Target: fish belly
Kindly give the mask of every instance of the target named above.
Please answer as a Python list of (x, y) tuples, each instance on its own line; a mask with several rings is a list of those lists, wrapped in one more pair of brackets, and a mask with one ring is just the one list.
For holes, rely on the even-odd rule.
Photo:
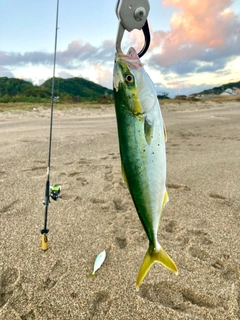
[(122, 164), (126, 178), (128, 187), (138, 214), (150, 242), (154, 245), (157, 240), (157, 233), (161, 211), (162, 202), (165, 190), (166, 168), (165, 143), (162, 130), (159, 123), (155, 122), (153, 136), (150, 144), (147, 143), (144, 130), (144, 118), (145, 117), (119, 113), (117, 116), (120, 152)]

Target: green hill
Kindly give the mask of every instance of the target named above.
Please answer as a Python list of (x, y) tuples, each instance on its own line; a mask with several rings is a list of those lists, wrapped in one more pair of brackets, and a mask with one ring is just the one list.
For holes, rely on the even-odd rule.
[[(49, 79), (39, 86), (35, 86), (31, 83), (27, 81), (19, 79), (14, 78), (0, 77), (0, 102), (49, 102), (51, 98), (52, 84), (52, 79)], [(67, 102), (75, 101), (97, 101), (101, 100), (105, 97), (112, 96), (112, 90), (109, 89), (95, 83), (82, 78), (68, 78), (70, 79), (55, 78), (54, 95), (58, 96), (60, 97), (59, 101), (62, 102), (69, 101)]]
[(0, 77), (0, 97), (5, 96), (3, 95), (8, 95), (12, 97), (18, 95), (18, 94), (22, 94), (25, 90), (34, 88), (33, 84), (27, 81), (21, 79), (2, 77)]
[(232, 87), (240, 88), (240, 81), (239, 81), (237, 82), (236, 82), (225, 84), (221, 86), (217, 87), (213, 87), (212, 89), (205, 90), (199, 93), (200, 94), (214, 94), (218, 95), (222, 93), (224, 91), (229, 88), (234, 88)]
[[(106, 94), (111, 96), (112, 90), (106, 88), (91, 81), (81, 78), (76, 77), (74, 78), (65, 79), (59, 78), (55, 78), (54, 95), (67, 98), (73, 98), (77, 100), (91, 100), (95, 101), (99, 99)], [(49, 79), (43, 83), (40, 87), (42, 89), (51, 92), (52, 88), (52, 79)]]

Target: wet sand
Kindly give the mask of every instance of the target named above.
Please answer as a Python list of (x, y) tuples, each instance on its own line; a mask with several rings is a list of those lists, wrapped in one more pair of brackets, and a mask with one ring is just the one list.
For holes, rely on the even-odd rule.
[[(45, 253), (41, 249), (41, 233), (45, 208), (42, 203), (45, 192), (49, 129), (49, 111), (42, 109), (22, 112), (16, 111), (0, 113), (0, 226), (0, 320), (64, 319), (103, 319), (107, 320), (146, 319), (195, 319), (234, 320), (240, 318), (240, 240), (239, 233), (240, 221), (240, 102), (187, 102), (185, 103), (163, 105), (162, 111), (167, 129), (167, 187), (170, 200), (163, 212), (159, 230), (159, 241), (178, 266), (179, 276), (175, 275), (159, 264), (153, 266), (137, 292), (135, 288), (136, 276), (148, 246), (148, 242), (127, 189), (122, 179), (114, 107), (102, 107), (98, 109), (84, 109), (78, 108), (54, 112), (54, 120), (52, 150), (51, 183), (62, 185), (61, 199), (49, 204), (49, 249)], [(106, 261), (97, 272), (97, 278), (87, 278), (93, 268), (95, 258), (104, 248), (107, 253)]]

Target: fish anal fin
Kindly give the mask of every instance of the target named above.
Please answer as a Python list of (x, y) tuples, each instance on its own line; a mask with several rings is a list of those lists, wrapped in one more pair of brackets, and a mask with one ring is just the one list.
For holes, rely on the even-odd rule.
[(151, 140), (153, 137), (153, 121), (150, 119), (146, 117), (144, 123), (144, 131), (146, 142), (147, 142), (149, 146), (151, 142)]
[(166, 189), (165, 190), (164, 194), (161, 208), (159, 221), (158, 226), (159, 227), (161, 217), (162, 213), (163, 210), (165, 206), (169, 200), (168, 193)]
[(167, 132), (166, 127), (164, 121), (163, 123), (164, 137), (166, 143), (167, 141)]
[(165, 190), (162, 204), (162, 211), (163, 209), (168, 202), (169, 200), (168, 194), (167, 190)]
[(122, 177), (124, 181), (128, 188), (129, 189), (128, 183), (125, 171), (122, 161), (121, 163)]
[(150, 245), (144, 258), (137, 277), (136, 286), (137, 291), (141, 283), (144, 279), (148, 272), (151, 266), (156, 262), (160, 263), (173, 272), (177, 275), (178, 271), (176, 266), (174, 262), (170, 257), (164, 250), (163, 248), (159, 246), (159, 249), (153, 249)]

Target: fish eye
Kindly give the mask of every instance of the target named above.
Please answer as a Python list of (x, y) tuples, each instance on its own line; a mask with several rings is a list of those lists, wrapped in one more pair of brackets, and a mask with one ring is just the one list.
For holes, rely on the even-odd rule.
[(134, 82), (134, 78), (131, 74), (127, 74), (125, 78), (125, 79), (128, 84), (132, 84)]

